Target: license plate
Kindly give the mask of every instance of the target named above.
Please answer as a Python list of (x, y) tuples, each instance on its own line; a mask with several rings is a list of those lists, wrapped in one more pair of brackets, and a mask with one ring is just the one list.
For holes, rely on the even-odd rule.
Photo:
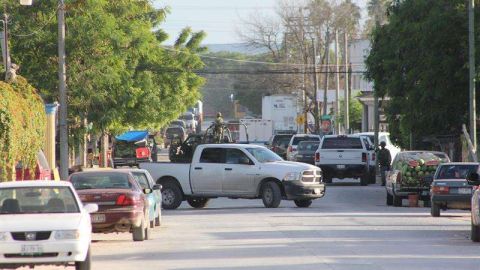
[(472, 192), (470, 188), (459, 188), (458, 191), (459, 194), (471, 194), (471, 192)]
[(345, 169), (346, 166), (344, 165), (337, 165), (337, 168), (340, 169)]
[(91, 218), (92, 223), (100, 223), (105, 222), (106, 218), (104, 214), (94, 214), (96, 215), (92, 215)]
[(320, 188), (315, 188), (314, 191), (315, 194), (320, 194), (321, 192)]
[(24, 254), (34, 254), (43, 253), (43, 247), (39, 245), (22, 245), (21, 248), (21, 253)]

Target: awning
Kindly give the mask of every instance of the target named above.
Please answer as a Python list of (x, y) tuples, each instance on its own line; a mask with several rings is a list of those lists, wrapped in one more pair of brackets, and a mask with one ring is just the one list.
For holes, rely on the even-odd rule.
[(149, 134), (148, 131), (129, 131), (121, 135), (114, 137), (118, 140), (130, 142), (134, 142), (143, 140), (147, 138)]

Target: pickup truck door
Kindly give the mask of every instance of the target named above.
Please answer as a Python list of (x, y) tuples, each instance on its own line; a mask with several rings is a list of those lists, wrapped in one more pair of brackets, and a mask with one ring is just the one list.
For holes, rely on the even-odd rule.
[(255, 177), (259, 169), (254, 163), (244, 152), (239, 149), (232, 148), (228, 148), (226, 151), (226, 163), (224, 166), (223, 193), (229, 195), (251, 195), (255, 194), (256, 190), (255, 182)]
[(222, 185), (225, 169), (225, 148), (207, 147), (202, 150), (199, 160), (193, 160), (190, 171), (190, 178), (193, 194), (201, 194), (222, 195)]

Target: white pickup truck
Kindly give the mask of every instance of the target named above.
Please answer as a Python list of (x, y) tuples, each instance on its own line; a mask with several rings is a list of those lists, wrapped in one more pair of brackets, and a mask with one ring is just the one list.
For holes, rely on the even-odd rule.
[(321, 168), (323, 173), (325, 183), (331, 183), (333, 178), (338, 178), (342, 179), (347, 178), (360, 178), (360, 182), (363, 187), (370, 182), (372, 175), (369, 168), (370, 161), (369, 158), (369, 153), (372, 149), (368, 141), (367, 137), (358, 135), (327, 135), (322, 138), (318, 149), (315, 154), (315, 165)]
[(325, 193), (325, 186), (322, 180), (321, 170), (314, 166), (302, 163), (285, 161), (273, 152), (262, 146), (243, 144), (205, 144), (199, 146), (195, 149), (191, 163), (141, 163), (139, 168), (146, 169), (150, 173), (157, 184), (162, 184), (163, 209), (177, 209), (185, 199), (193, 208), (204, 208), (210, 198), (225, 197), (231, 198), (262, 199), (265, 207), (272, 208), (278, 207), (282, 199), (293, 200), (298, 207), (307, 207), (311, 205), (313, 199), (322, 198)]

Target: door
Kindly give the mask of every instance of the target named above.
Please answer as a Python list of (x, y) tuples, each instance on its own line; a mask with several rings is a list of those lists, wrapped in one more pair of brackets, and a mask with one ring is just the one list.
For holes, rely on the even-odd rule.
[(225, 148), (208, 147), (203, 149), (199, 160), (192, 163), (191, 168), (190, 176), (193, 194), (201, 194), (222, 195), (222, 184), (225, 166)]
[(132, 172), (132, 174), (137, 182), (143, 190), (148, 189), (150, 190), (150, 193), (144, 195), (147, 197), (149, 210), (149, 220), (153, 220), (155, 218), (155, 214), (157, 209), (157, 200), (156, 195), (154, 192), (152, 183), (149, 180), (145, 173), (141, 172)]
[(251, 195), (255, 194), (256, 190), (255, 184), (255, 177), (258, 172), (258, 168), (254, 163), (244, 152), (239, 149), (232, 148), (228, 148), (226, 151), (226, 163), (224, 166), (223, 191), (224, 194), (233, 195)]

